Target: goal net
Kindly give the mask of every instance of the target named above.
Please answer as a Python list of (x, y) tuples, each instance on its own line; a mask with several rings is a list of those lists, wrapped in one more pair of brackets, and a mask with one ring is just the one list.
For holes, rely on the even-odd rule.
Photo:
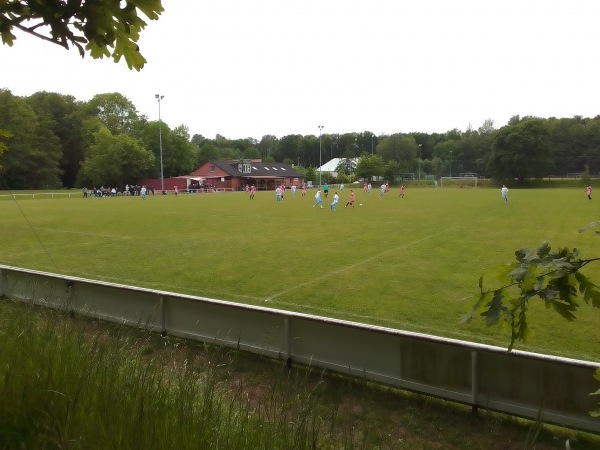
[(440, 186), (443, 187), (476, 188), (477, 188), (478, 184), (478, 178), (473, 176), (466, 176), (462, 177), (440, 177)]

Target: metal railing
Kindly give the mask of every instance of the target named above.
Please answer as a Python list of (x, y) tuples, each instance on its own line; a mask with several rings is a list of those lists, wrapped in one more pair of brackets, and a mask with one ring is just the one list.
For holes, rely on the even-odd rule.
[(600, 433), (600, 420), (593, 418), (587, 413), (595, 408), (596, 397), (588, 395), (599, 388), (592, 375), (600, 364), (590, 362), (518, 351), (508, 352), (503, 348), (311, 315), (116, 284), (0, 265), (0, 295), (49, 307), (68, 310), (109, 321), (145, 327), (166, 334), (233, 347), (293, 363), (310, 365), (375, 382), (471, 405), (473, 409), (483, 408), (592, 432)]

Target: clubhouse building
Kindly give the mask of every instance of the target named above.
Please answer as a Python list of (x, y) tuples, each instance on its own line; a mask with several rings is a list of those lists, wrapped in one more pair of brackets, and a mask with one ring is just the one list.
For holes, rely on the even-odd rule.
[[(296, 171), (293, 167), (282, 163), (265, 163), (260, 160), (245, 159), (236, 161), (209, 161), (195, 170), (191, 174), (187, 175), (163, 179), (164, 189), (168, 191), (177, 188), (181, 191), (187, 190), (192, 192), (198, 190), (213, 189), (232, 191), (243, 190), (246, 185), (255, 185), (258, 190), (274, 190), (279, 184), (287, 187), (300, 186), (304, 183), (304, 176)], [(140, 184), (161, 191), (161, 179), (146, 179), (139, 182)]]

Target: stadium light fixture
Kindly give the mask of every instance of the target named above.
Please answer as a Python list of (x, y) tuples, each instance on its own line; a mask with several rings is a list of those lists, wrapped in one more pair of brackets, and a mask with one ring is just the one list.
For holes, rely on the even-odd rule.
[(320, 125), (318, 125), (319, 131), (319, 149), (320, 149), (319, 153), (320, 158), (319, 175), (319, 188), (321, 185), (322, 163), (322, 146), (321, 133), (324, 126)]
[(160, 168), (161, 190), (162, 195), (165, 193), (164, 188), (163, 161), (162, 142), (162, 132), (161, 109), (161, 101), (165, 95), (155, 94), (155, 98), (156, 98), (158, 102), (159, 122), (159, 140), (160, 162)]

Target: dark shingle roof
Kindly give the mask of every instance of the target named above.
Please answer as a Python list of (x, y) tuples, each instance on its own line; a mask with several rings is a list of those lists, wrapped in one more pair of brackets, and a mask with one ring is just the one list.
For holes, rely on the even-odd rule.
[(233, 176), (240, 177), (272, 177), (276, 178), (303, 177), (303, 175), (299, 173), (293, 168), (287, 164), (279, 163), (251, 162), (251, 173), (247, 174), (243, 174), (237, 170), (238, 162), (212, 161), (210, 162)]

